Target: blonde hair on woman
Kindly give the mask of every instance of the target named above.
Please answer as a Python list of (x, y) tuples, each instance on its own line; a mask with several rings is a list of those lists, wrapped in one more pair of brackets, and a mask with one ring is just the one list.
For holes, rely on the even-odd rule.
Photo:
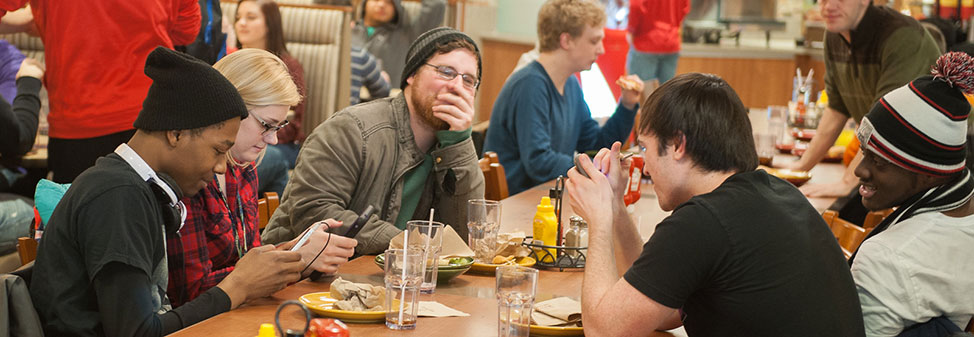
[[(254, 48), (245, 48), (225, 56), (213, 66), (235, 86), (249, 110), (266, 106), (275, 105), (296, 106), (302, 98), (284, 62), (276, 56), (265, 50)], [(227, 152), (228, 160), (235, 165), (245, 167), (251, 163), (240, 163)], [(257, 163), (261, 162), (266, 149), (258, 157)]]

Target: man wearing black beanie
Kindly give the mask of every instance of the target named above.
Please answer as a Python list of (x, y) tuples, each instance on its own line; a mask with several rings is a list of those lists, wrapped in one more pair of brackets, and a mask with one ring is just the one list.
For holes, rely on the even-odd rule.
[[(180, 199), (183, 195), (194, 195), (217, 174), (226, 171), (226, 153), (234, 143), (240, 120), (248, 116), (246, 106), (234, 86), (212, 67), (189, 56), (159, 47), (147, 57), (145, 72), (153, 81), (134, 126), (137, 130), (133, 137), (79, 176), (61, 200), (50, 219), (40, 243), (29, 290), (47, 336), (162, 336), (228, 310), (244, 301), (249, 294), (239, 277), (228, 278), (193, 301), (173, 310), (166, 297), (168, 274), (165, 235), (176, 235), (186, 215)], [(286, 272), (274, 282), (279, 289), (289, 282), (298, 280), (301, 266), (299, 253), (273, 250), (272, 246), (253, 248), (238, 264), (261, 259), (281, 265)], [(247, 278), (258, 278), (262, 270), (253, 270)]]
[(387, 249), (391, 239), (402, 231), (409, 220), (429, 218), (430, 208), (435, 208), (435, 220), (453, 227), (462, 238), (467, 238), (466, 213), (468, 200), (483, 198), (484, 180), (470, 136), (474, 110), (473, 104), (481, 73), (480, 50), (469, 36), (453, 29), (443, 27), (428, 31), (414, 41), (408, 51), (403, 74), (403, 91), (400, 95), (350, 107), (337, 113), (313, 131), (304, 143), (291, 179), (284, 192), (281, 205), (275, 212), (262, 236), (264, 243), (276, 243), (292, 239), (316, 221), (328, 218), (340, 220), (349, 225), (370, 205), (377, 210), (356, 237), (359, 243), (355, 249), (358, 254), (377, 254)]

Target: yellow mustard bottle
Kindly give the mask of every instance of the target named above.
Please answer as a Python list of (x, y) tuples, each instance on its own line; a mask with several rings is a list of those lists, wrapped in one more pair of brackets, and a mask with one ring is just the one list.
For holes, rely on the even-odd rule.
[[(557, 218), (554, 212), (554, 208), (549, 197), (545, 195), (538, 206), (533, 222), (533, 236), (535, 240), (540, 240), (545, 245), (553, 246), (558, 245), (557, 240)], [(541, 262), (554, 263), (557, 257), (555, 249), (546, 249), (550, 256), (539, 250), (536, 253)]]

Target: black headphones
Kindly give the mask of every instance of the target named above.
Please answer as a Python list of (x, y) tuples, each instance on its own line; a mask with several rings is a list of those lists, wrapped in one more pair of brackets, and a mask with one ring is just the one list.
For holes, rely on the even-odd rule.
[(157, 201), (160, 205), (161, 212), (167, 234), (172, 234), (178, 231), (182, 223), (182, 214), (181, 203), (172, 204), (169, 195), (158, 184), (151, 181), (147, 181), (155, 196)]

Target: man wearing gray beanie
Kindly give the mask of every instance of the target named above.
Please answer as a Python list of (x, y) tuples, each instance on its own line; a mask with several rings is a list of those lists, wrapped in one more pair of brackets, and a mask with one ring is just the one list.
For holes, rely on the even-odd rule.
[(177, 234), (186, 214), (180, 199), (183, 195), (194, 195), (217, 174), (226, 170), (226, 153), (234, 143), (241, 119), (248, 116), (246, 106), (233, 85), (212, 67), (187, 55), (158, 47), (147, 57), (145, 72), (153, 81), (134, 126), (137, 130), (133, 137), (80, 175), (60, 201), (45, 229), (32, 272), (30, 292), (45, 334), (51, 336), (162, 336), (230, 309), (246, 300), (249, 292), (241, 279), (252, 281), (266, 271), (256, 267), (261, 260), (277, 264), (287, 271), (273, 283), (279, 289), (289, 282), (298, 280), (301, 266), (299, 252), (274, 251), (272, 246), (254, 248), (238, 263), (237, 272), (247, 260), (254, 261), (247, 277), (229, 277), (193, 301), (173, 310), (166, 297), (168, 274), (165, 236)]
[(435, 220), (453, 227), (462, 239), (467, 237), (466, 214), (468, 200), (483, 198), (484, 180), (470, 135), (474, 111), (474, 97), (478, 88), (481, 71), (480, 51), (471, 38), (462, 32), (443, 27), (428, 31), (415, 40), (408, 50), (400, 95), (346, 108), (317, 127), (304, 143), (291, 179), (285, 189), (281, 204), (270, 220), (262, 236), (264, 243), (276, 243), (292, 239), (316, 221), (328, 218), (340, 219), (347, 225), (337, 233), (344, 233), (362, 211), (371, 205), (377, 210), (356, 237), (360, 244), (355, 248), (357, 254), (377, 254), (388, 248), (389, 241), (404, 229), (408, 220), (429, 218), (431, 208), (435, 208)]

